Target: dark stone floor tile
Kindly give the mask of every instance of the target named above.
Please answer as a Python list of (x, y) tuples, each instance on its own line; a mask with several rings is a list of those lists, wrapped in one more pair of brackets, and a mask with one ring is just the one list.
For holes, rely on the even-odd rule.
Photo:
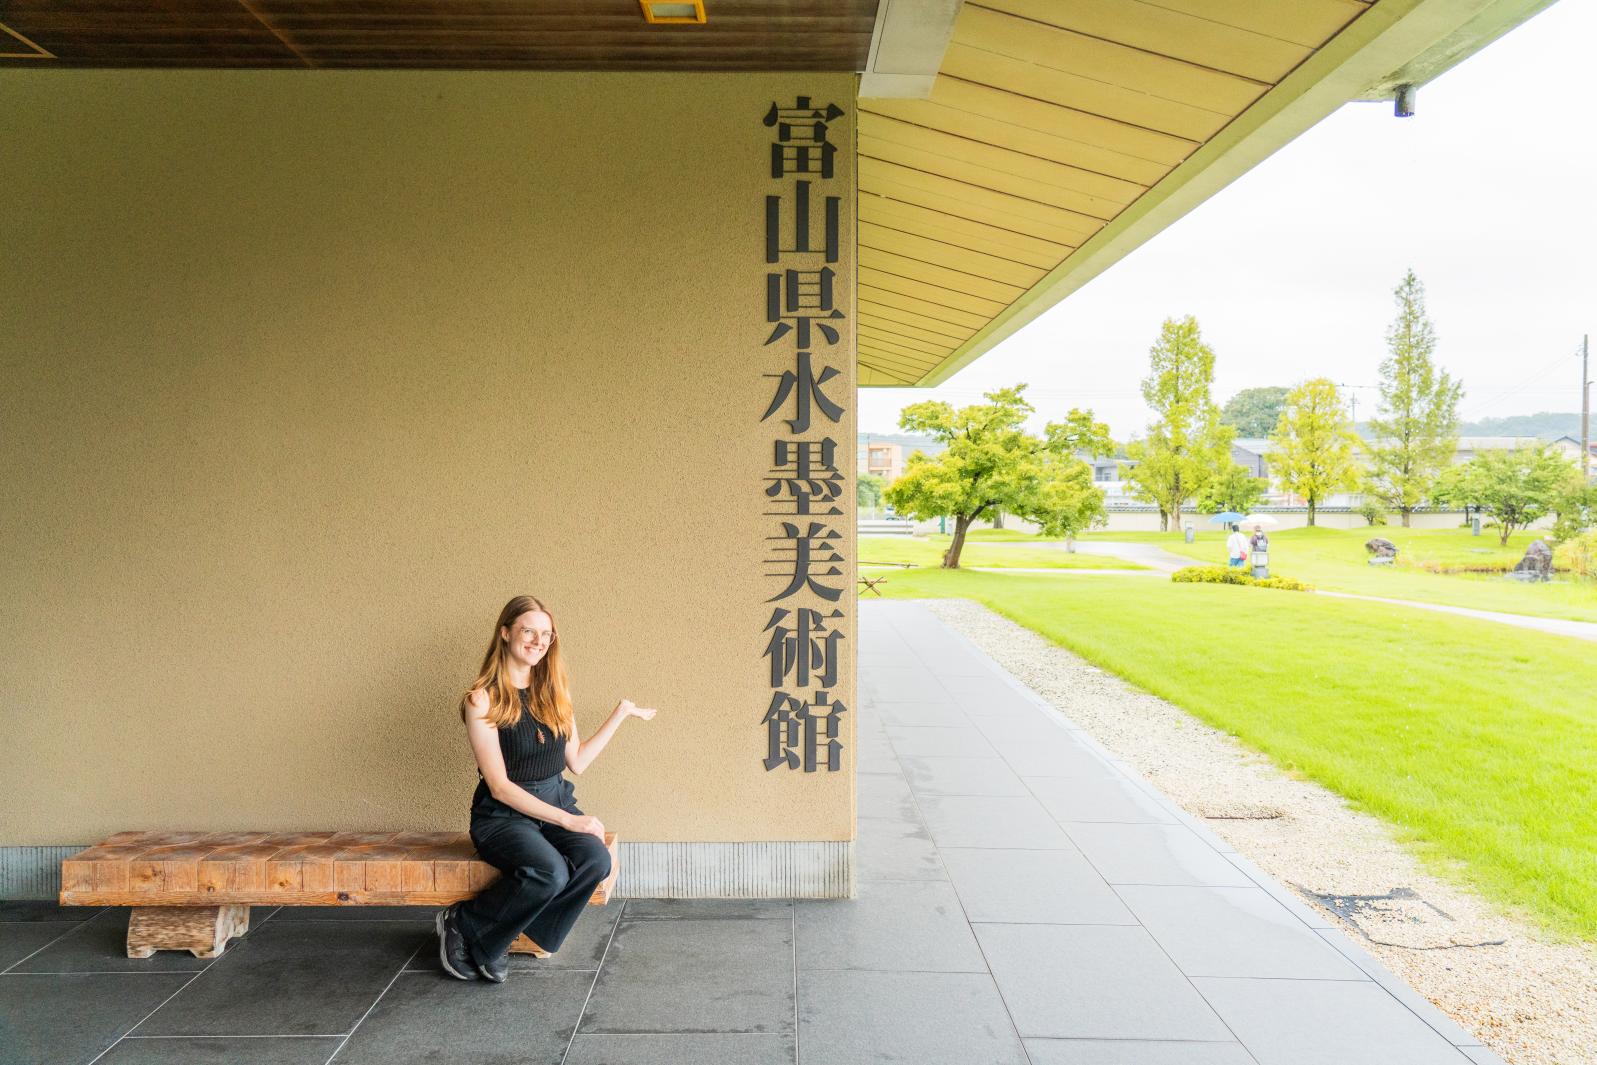
[[(19, 965), (15, 971), (43, 973), (56, 972), (193, 972), (205, 969), (217, 959), (199, 959), (188, 951), (159, 950), (146, 960), (127, 957), (127, 930), (131, 911), (123, 906), (105, 910)], [(232, 940), (228, 950), (236, 949), (245, 940), (240, 938)]]
[(6, 1065), (84, 1065), (116, 1041), (194, 976), (187, 973), (134, 974), (0, 975), (0, 1061)]
[[(560, 949), (547, 959), (524, 954), (510, 954), (510, 967), (513, 972), (544, 972), (554, 970), (597, 970), (618, 920), (623, 912), (622, 902), (616, 901), (602, 907), (588, 907), (580, 917)], [(436, 935), (429, 929), (427, 942), (409, 965), (410, 970), (442, 972)]]
[(791, 1036), (739, 1033), (651, 1033), (628, 1035), (576, 1035), (563, 1065), (724, 1065), (793, 1065), (795, 1058), (794, 1042)]
[(560, 1065), (593, 980), (592, 974), (576, 972), (514, 973), (499, 986), (483, 981), (462, 982), (440, 974), (406, 973), (393, 983), (336, 1059), (338, 1065), (466, 1065)]
[(0, 923), (27, 922), (79, 922), (88, 920), (101, 911), (102, 907), (61, 906), (53, 901), (15, 900), (0, 900)]
[(776, 920), (622, 920), (596, 984), (580, 1031), (589, 1034), (618, 1034), (651, 1032), (746, 1032), (789, 1035), (793, 1027), (793, 949), (791, 924)]
[(1025, 1065), (1027, 1057), (991, 976), (985, 973), (850, 972), (801, 972), (799, 983), (800, 1049), (804, 1065), (873, 1065), (882, 1061), (922, 1065)]
[(277, 921), (433, 921), (440, 906), (286, 906), (279, 909), (270, 919)]
[(629, 899), (626, 903), (625, 916), (627, 920), (682, 919), (767, 919), (790, 920), (792, 916), (793, 902), (786, 899)]
[(79, 927), (78, 923), (42, 922), (0, 924), (0, 971), (4, 971), (55, 940)]
[(252, 932), (139, 1028), (140, 1035), (332, 1035), (349, 1031), (416, 950), (435, 941), (432, 930), (401, 922), (272, 922)]
[(945, 881), (909, 882), (861, 881), (856, 899), (800, 900), (795, 906), (798, 964), (801, 970), (826, 969), (911, 970), (955, 972), (987, 972), (987, 967), (953, 886)]
[(856, 863), (858, 880), (948, 880), (942, 863), (926, 829), (920, 822), (860, 817), (857, 821)]
[(186, 1038), (176, 1037), (129, 1037), (118, 1044), (95, 1065), (324, 1065), (343, 1042), (343, 1037)]

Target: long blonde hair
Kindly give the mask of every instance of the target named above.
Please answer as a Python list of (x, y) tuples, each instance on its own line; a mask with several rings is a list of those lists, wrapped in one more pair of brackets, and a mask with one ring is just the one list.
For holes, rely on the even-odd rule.
[[(509, 667), (509, 641), (502, 636), (502, 631), (511, 627), (516, 618), (530, 611), (540, 611), (549, 614), (552, 632), (557, 630), (554, 615), (537, 598), (523, 595), (511, 599), (500, 612), (472, 690), (483, 689), (490, 702), (485, 720), (499, 730), (517, 724), (523, 713), (517, 689), (512, 685)], [(576, 732), (568, 676), (563, 662), (558, 638), (553, 638), (540, 661), (532, 667), (529, 683), (529, 704), (533, 718), (567, 740)], [(469, 691), (461, 700), (460, 711), (464, 720), (469, 706)]]

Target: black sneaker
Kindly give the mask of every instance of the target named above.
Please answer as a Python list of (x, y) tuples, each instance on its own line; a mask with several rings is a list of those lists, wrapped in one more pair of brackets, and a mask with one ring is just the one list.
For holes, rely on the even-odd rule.
[(509, 957), (507, 953), (491, 963), (486, 964), (480, 963), (476, 966), (477, 973), (485, 980), (498, 984), (504, 982), (509, 970)]
[(440, 961), (444, 972), (460, 980), (474, 980), (474, 968), (462, 933), (459, 927), (455, 904), (439, 911), (435, 920), (439, 941)]

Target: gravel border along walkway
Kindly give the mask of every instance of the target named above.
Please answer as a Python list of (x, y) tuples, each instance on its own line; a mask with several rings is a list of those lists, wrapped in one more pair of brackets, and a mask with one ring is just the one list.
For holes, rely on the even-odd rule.
[(1359, 812), (1317, 783), (1295, 778), (1228, 735), (970, 600), (934, 599), (917, 601), (971, 640), (977, 647), (1230, 843), (1241, 853), (1317, 909), (1403, 979), (1512, 1065), (1592, 1065), (1597, 1062), (1597, 947), (1553, 940), (1526, 919), (1515, 918), (1462, 886), (1431, 875), (1378, 818)]

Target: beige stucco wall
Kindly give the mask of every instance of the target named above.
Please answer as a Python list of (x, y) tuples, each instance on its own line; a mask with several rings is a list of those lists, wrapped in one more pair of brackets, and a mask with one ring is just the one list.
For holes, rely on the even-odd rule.
[[(777, 585), (759, 575), (773, 520), (760, 513), (776, 420), (760, 423), (781, 359), (765, 349), (762, 195), (771, 190), (765, 108), (804, 92), (846, 107), (833, 137), (851, 145), (853, 76), (65, 71), (0, 73), (0, 461), (4, 472), (0, 530), (0, 845), (81, 843), (123, 829), (462, 829), (475, 770), (454, 708), (507, 597), (530, 591), (554, 606), (586, 735), (623, 695), (661, 710), (654, 722), (629, 721), (577, 786), (579, 801), (629, 840), (839, 840), (853, 837), (852, 720), (846, 719), (846, 773), (766, 772), (762, 716), (770, 697), (762, 632)], [(853, 151), (842, 150), (836, 187), (846, 192), (839, 297), (853, 321)], [(852, 329), (830, 361), (847, 372), (831, 386), (849, 412), (830, 432), (853, 455)], [(848, 573), (847, 671), (837, 695), (853, 706), (853, 572)]]

